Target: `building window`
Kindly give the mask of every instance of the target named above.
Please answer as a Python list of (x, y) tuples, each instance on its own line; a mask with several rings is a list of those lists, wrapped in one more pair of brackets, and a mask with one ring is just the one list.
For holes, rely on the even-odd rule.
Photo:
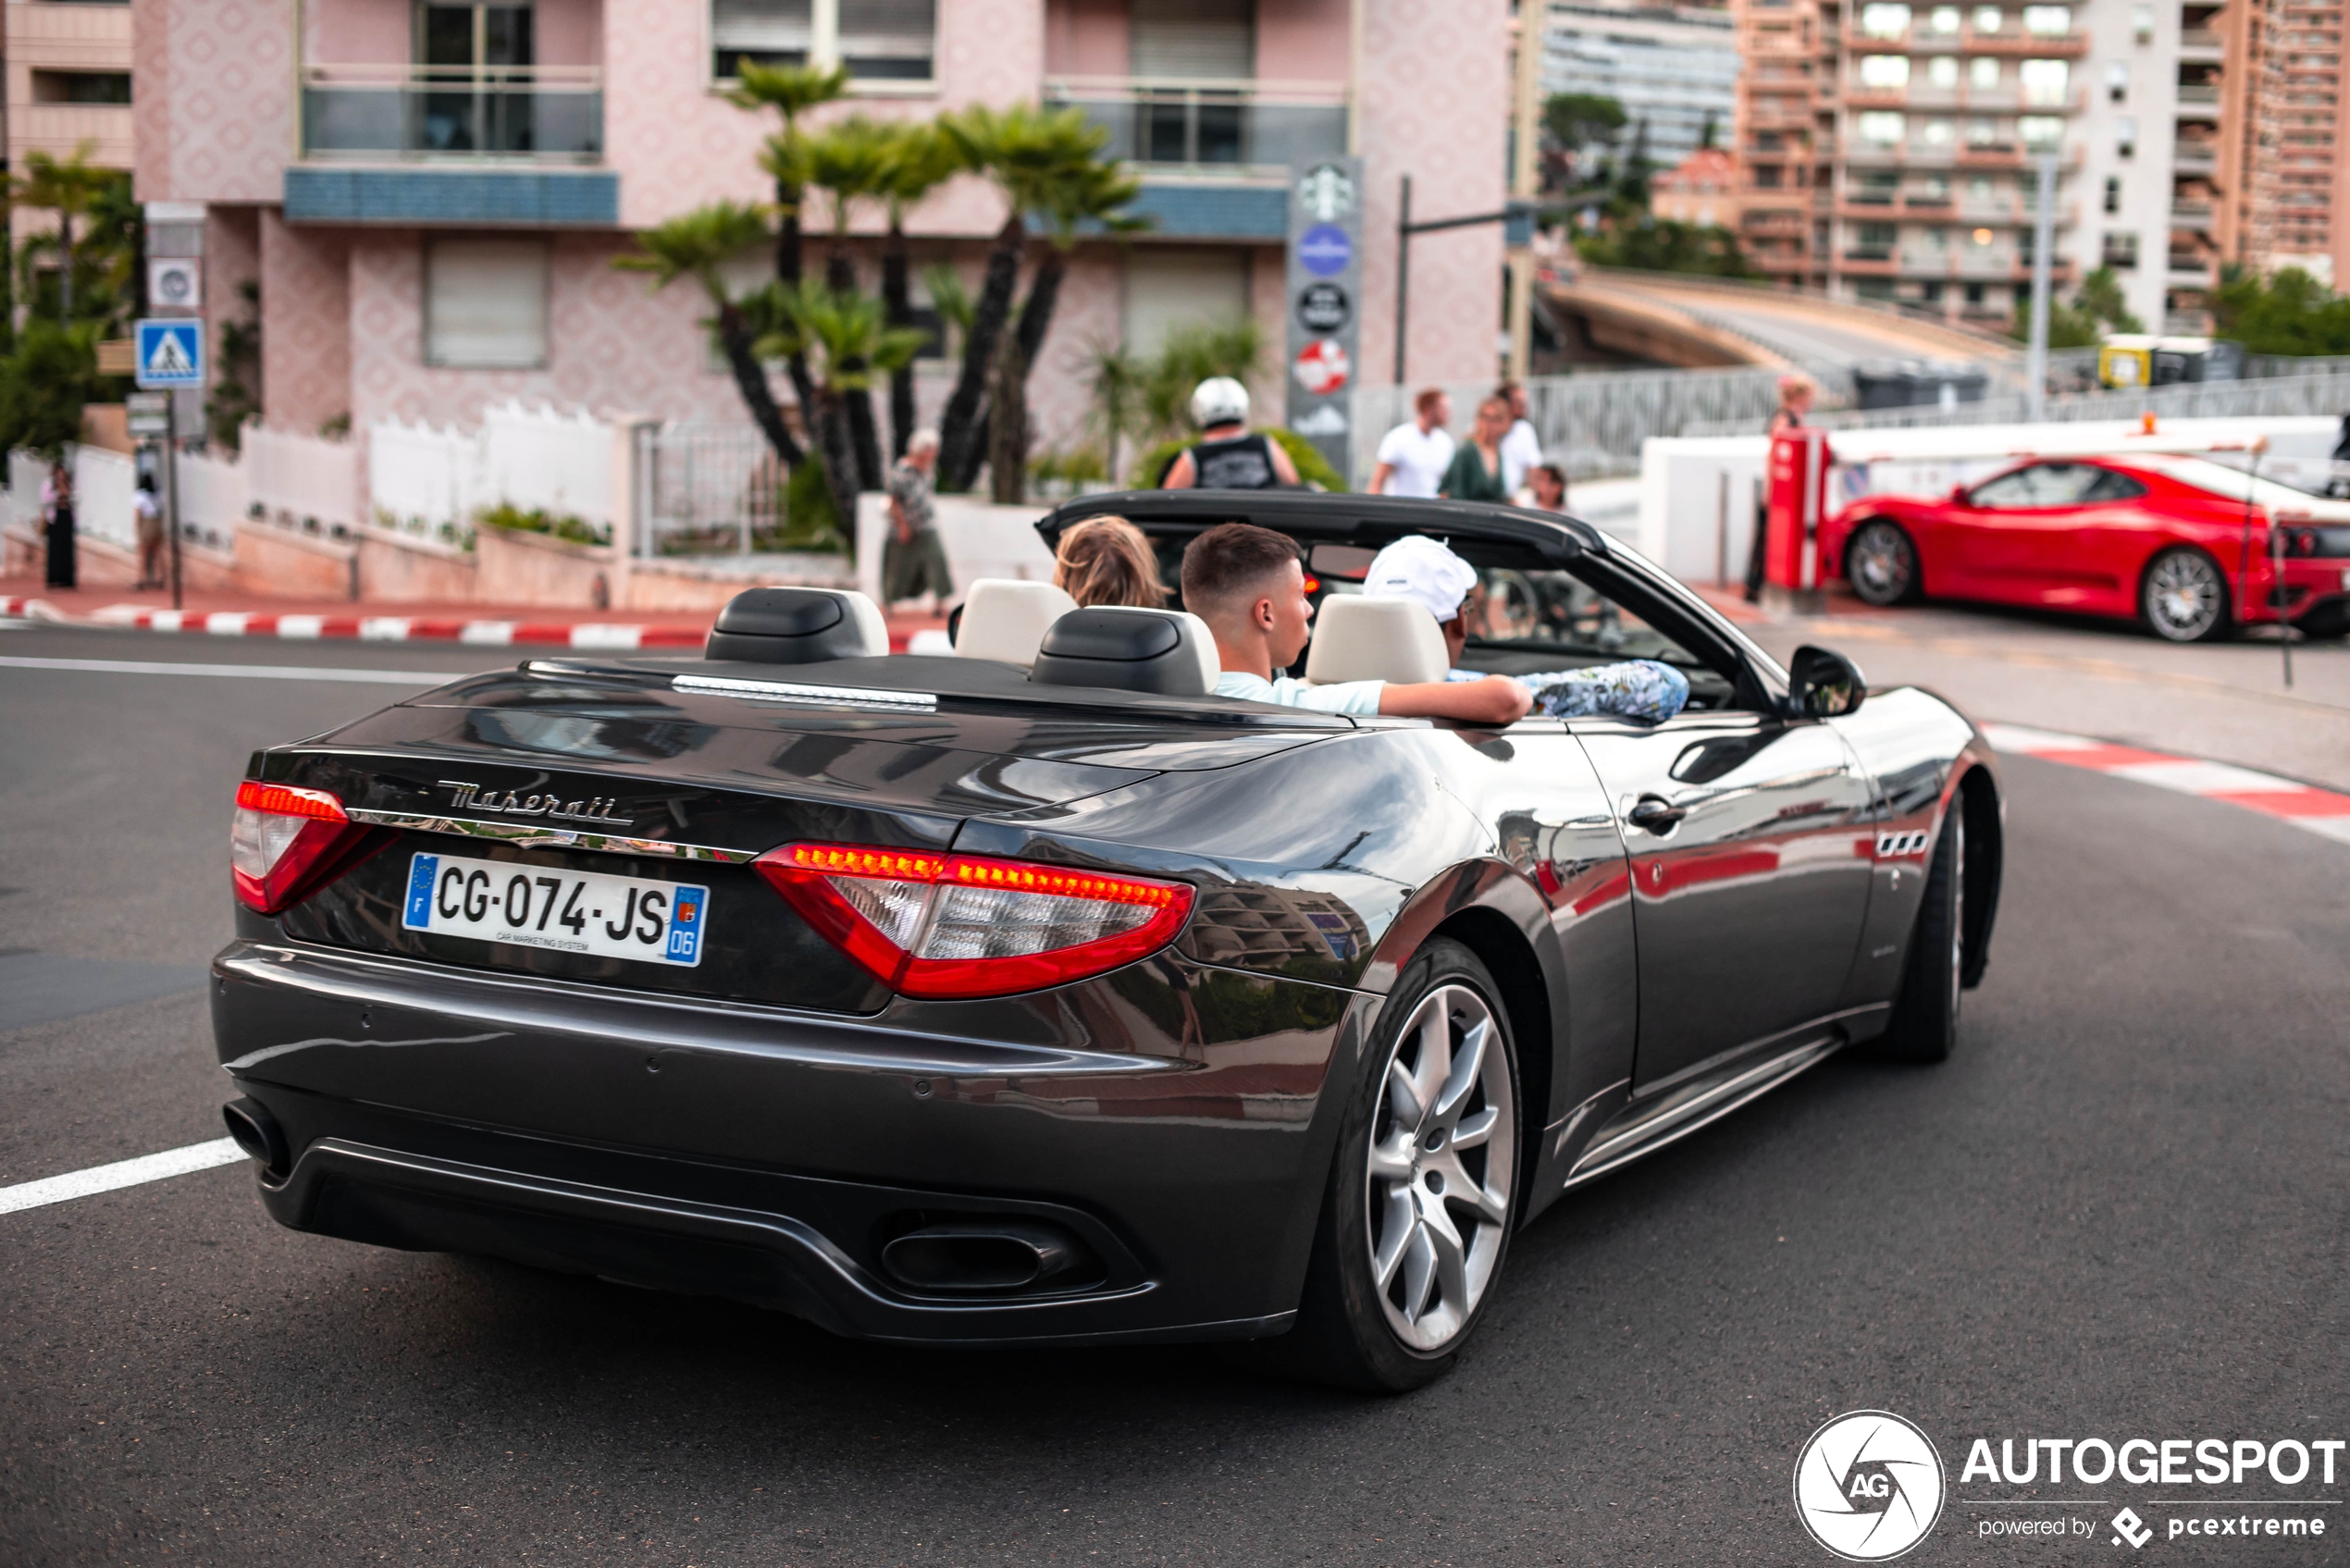
[(2152, 6), (2141, 4), (2134, 6), (2132, 14), (2134, 31), (2136, 41), (2141, 43), (2151, 43), (2155, 29), (2155, 13)]
[(2108, 232), (2103, 236), (2101, 264), (2106, 266), (2125, 269), (2134, 269), (2137, 266), (2138, 250), (2138, 236), (2134, 232)]
[(1896, 91), (1907, 88), (1910, 78), (1910, 61), (1907, 56), (1873, 55), (1861, 56), (1859, 64), (1861, 84), (1866, 89), (1881, 91)]
[(544, 367), (548, 359), (549, 246), (541, 240), (449, 240), (431, 241), (427, 249), (423, 358), (428, 365), (479, 369), (528, 369)]
[(1994, 57), (1979, 56), (1969, 61), (1969, 76), (1972, 86), (1977, 89), (1986, 90), (1997, 89), (2000, 80), (2000, 62)]
[(1977, 117), (1970, 119), (1967, 130), (1967, 140), (1970, 145), (1982, 146), (1993, 144), (1998, 141), (1997, 123), (1988, 117)]
[(1861, 10), (1861, 30), (1866, 36), (1875, 38), (1897, 39), (1905, 37), (1911, 25), (1911, 13), (1910, 6), (1884, 0), (1871, 0)]
[(1949, 147), (1955, 142), (1955, 122), (1948, 117), (1936, 117), (1925, 119), (1923, 130), (1923, 142), (1929, 147)]
[(111, 72), (34, 69), (31, 73), (31, 101), (36, 104), (102, 105), (120, 105), (131, 103), (131, 75), (127, 72)]
[(2107, 177), (2104, 185), (2103, 210), (2108, 215), (2119, 214), (2121, 203), (2121, 181), (2119, 177)]
[(1967, 307), (1980, 310), (1986, 302), (1986, 286), (1978, 282), (1970, 282), (1963, 285), (1964, 302)]
[(2022, 13), (2023, 27), (2027, 33), (2039, 36), (2063, 36), (2072, 31), (2072, 13), (2070, 7), (2063, 6), (2035, 5), (2025, 6)]
[(1948, 56), (1938, 56), (1929, 59), (1927, 70), (1929, 84), (1939, 89), (1954, 89), (1959, 81), (1960, 67), (1957, 57)]
[(1857, 116), (1857, 130), (1861, 140), (1874, 145), (1891, 146), (1900, 144), (1906, 134), (1906, 117), (1899, 112), (1873, 111)]
[(2068, 62), (2060, 59), (2027, 59), (2020, 63), (2019, 73), (2024, 103), (2036, 106), (2061, 106), (2065, 102), (2069, 79)]
[(2127, 103), (2129, 69), (2127, 62), (2116, 62), (2109, 63), (2107, 69), (2107, 83), (2110, 101), (2117, 104)]
[(1956, 6), (1941, 6), (1934, 8), (1930, 17), (1930, 25), (1933, 31), (1937, 34), (1947, 35), (1957, 34), (1960, 26), (1960, 9)]
[(1998, 33), (2002, 25), (2002, 13), (1996, 6), (1977, 6), (1973, 14), (1973, 25), (1976, 31), (1987, 34)]
[(2019, 117), (2017, 122), (2018, 135), (2026, 147), (2037, 150), (2047, 150), (2060, 145), (2065, 123), (2061, 117), (2032, 115)]
[(2117, 117), (2114, 121), (2117, 156), (2127, 159), (2134, 157), (2136, 136), (2136, 122), (2134, 117)]
[(934, 75), (935, 0), (711, 0), (711, 23), (713, 80), (732, 80), (745, 58), (762, 65), (840, 64), (859, 81), (929, 82)]

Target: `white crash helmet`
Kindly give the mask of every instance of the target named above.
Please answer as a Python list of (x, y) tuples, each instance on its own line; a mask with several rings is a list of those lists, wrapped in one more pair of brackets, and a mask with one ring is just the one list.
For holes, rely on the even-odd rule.
[(1247, 421), (1250, 409), (1249, 394), (1239, 380), (1227, 377), (1218, 377), (1204, 380), (1195, 389), (1191, 400), (1190, 410), (1194, 422), (1202, 430), (1224, 424)]

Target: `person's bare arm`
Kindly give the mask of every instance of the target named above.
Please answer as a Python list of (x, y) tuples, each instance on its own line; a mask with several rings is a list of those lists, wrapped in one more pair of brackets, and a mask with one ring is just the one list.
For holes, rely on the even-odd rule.
[(1367, 492), (1376, 494), (1386, 494), (1386, 485), (1395, 470), (1393, 464), (1382, 462), (1377, 463)]
[(1194, 488), (1196, 481), (1196, 469), (1190, 451), (1187, 448), (1178, 457), (1169, 471), (1161, 487), (1165, 488)]
[(1390, 683), (1383, 687), (1379, 710), (1382, 715), (1452, 719), (1481, 723), (1508, 724), (1525, 716), (1530, 707), (1533, 695), (1524, 685), (1507, 676), (1492, 675), (1473, 682)]
[(1293, 461), (1281, 444), (1268, 438), (1267, 446), (1276, 475), (1284, 484), (1296, 487), (1302, 483)]

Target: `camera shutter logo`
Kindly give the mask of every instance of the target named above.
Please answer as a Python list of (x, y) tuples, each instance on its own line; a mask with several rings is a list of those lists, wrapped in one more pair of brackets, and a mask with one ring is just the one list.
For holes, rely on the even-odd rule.
[(1835, 1417), (1813, 1433), (1798, 1456), (1793, 1493), (1798, 1517), (1815, 1540), (1832, 1554), (1850, 1562), (1875, 1562), (1901, 1556), (1931, 1533), (1945, 1502), (1945, 1474), (1937, 1451), (1921, 1429), (1901, 1417), (1882, 1411), (1857, 1411)]

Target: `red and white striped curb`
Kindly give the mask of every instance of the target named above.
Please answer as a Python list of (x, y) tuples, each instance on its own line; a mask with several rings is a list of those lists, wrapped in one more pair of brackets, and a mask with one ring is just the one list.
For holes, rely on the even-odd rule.
[(2176, 756), (2096, 739), (2000, 723), (1988, 723), (1982, 729), (1996, 749), (2087, 769), (2262, 812), (2324, 836), (2350, 844), (2350, 794), (2312, 786), (2300, 782), (2229, 764)]
[(10, 596), (0, 596), (0, 618), (14, 619), (35, 619), (46, 621), (64, 621), (67, 615), (50, 601), (43, 599)]
[[(541, 623), (500, 620), (464, 620), (392, 616), (339, 616), (230, 611), (197, 612), (115, 604), (96, 611), (88, 618), (91, 624), (156, 631), (305, 640), (338, 639), (392, 642), (439, 641), (491, 646), (525, 644), (610, 650), (703, 646), (707, 632), (695, 628), (620, 623)], [(6, 607), (17, 601), (0, 600), (0, 613), (14, 613)]]

